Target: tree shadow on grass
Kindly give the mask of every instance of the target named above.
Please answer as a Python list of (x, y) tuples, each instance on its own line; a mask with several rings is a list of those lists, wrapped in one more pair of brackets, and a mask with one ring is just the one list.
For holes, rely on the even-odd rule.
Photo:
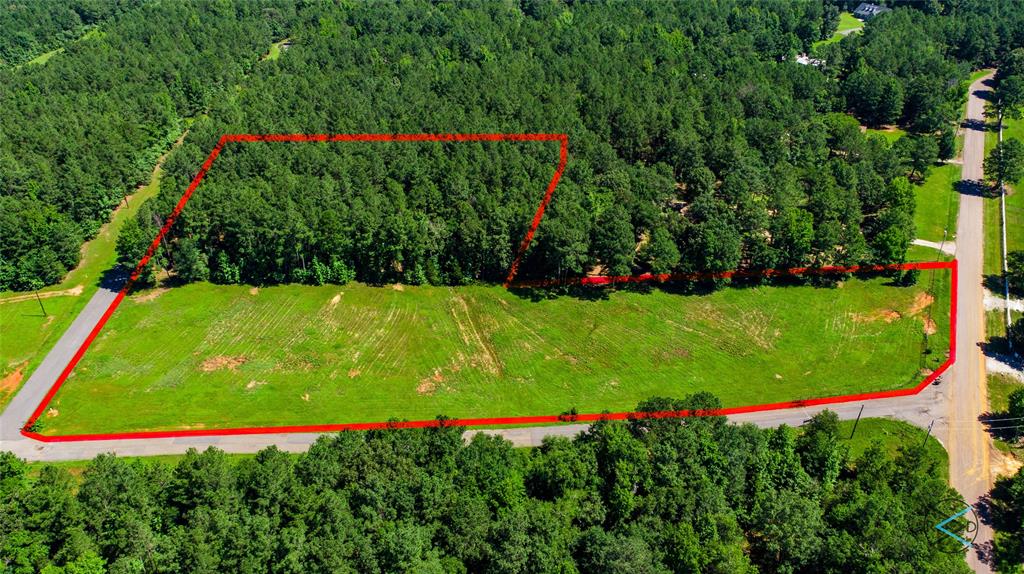
[[(983, 287), (1001, 299), (1003, 298), (1005, 291), (1005, 277), (1001, 274), (989, 274), (984, 276), (983, 281)], [(1009, 289), (1010, 298), (1024, 298), (1024, 286), (1019, 287), (1010, 282)]]
[(981, 414), (978, 418), (992, 438), (1001, 440), (1010, 444), (1014, 444), (1018, 439), (1019, 430), (1016, 426), (1016, 421), (1009, 421), (1005, 420), (1011, 415), (1006, 411), (989, 411)]
[(1022, 510), (1014, 502), (1017, 497), (1013, 488), (1014, 480), (1010, 477), (999, 477), (992, 490), (983, 498), (986, 515), (986, 523), (1002, 535), (996, 538), (995, 544), (989, 546), (988, 564), (995, 566), (998, 571), (1013, 571), (1014, 565), (1019, 565), (1024, 557), (1024, 528), (1022, 524)]
[(997, 293), (1002, 294), (1004, 287), (1004, 279), (1002, 274), (988, 274), (983, 277), (983, 287), (993, 293)]
[[(131, 295), (143, 291), (154, 289), (172, 289), (190, 284), (175, 273), (162, 273), (153, 283), (137, 281), (131, 285), (127, 294)], [(116, 292), (121, 290), (131, 275), (131, 271), (118, 265), (105, 272), (99, 283), (101, 288)]]
[(979, 343), (984, 355), (995, 359), (1019, 371), (1024, 372), (1024, 358), (1021, 354), (1011, 353), (1007, 337), (1003, 336), (991, 336), (987, 342)]

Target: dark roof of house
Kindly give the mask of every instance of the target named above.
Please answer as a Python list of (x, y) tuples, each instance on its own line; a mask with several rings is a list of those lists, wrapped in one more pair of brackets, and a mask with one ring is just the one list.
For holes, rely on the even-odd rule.
[(889, 8), (871, 3), (861, 3), (854, 11), (854, 15), (861, 14), (868, 16), (874, 16), (891, 10)]

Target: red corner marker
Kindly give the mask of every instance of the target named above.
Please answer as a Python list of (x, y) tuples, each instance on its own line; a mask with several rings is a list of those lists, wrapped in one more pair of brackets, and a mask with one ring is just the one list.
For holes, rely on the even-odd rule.
[[(594, 276), (571, 279), (514, 282), (518, 269), (565, 169), (568, 158), (568, 137), (564, 134), (227, 134), (221, 137), (208, 156), (124, 285), (34, 411), (21, 432), (26, 437), (45, 442), (57, 442), (289, 433), (315, 433), (358, 430), (420, 428), (447, 426), (467, 427), (518, 424), (533, 424), (719, 415), (726, 415), (905, 396), (917, 394), (935, 380), (953, 364), (956, 346), (956, 301), (957, 261), (912, 263), (888, 265), (781, 269), (679, 274), (644, 274), (632, 276)], [(500, 141), (556, 141), (560, 143), (559, 163), (516, 254), (504, 284), (506, 288), (537, 287), (560, 285), (607, 285), (623, 283), (679, 281), (741, 277), (770, 277), (919, 269), (951, 269), (950, 352), (946, 361), (913, 388), (727, 408), (710, 411), (623, 412), (590, 414), (522, 416), (504, 417), (284, 426), (65, 435), (45, 435), (29, 430), (43, 413), (103, 327), (123, 300), (225, 145), (230, 142), (495, 142)]]

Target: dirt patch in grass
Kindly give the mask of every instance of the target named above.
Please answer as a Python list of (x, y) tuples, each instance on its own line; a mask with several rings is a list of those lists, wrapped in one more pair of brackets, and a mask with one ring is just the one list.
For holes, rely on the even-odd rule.
[(0, 382), (0, 396), (5, 396), (16, 391), (24, 376), (24, 369), (27, 365), (27, 361), (17, 366), (15, 370), (4, 377)]
[(658, 364), (681, 360), (689, 358), (691, 354), (687, 349), (683, 348), (664, 349), (658, 353), (655, 359), (655, 363)]
[(470, 360), (471, 365), (481, 369), (485, 372), (494, 375), (501, 375), (503, 371), (503, 366), (485, 333), (481, 333), (477, 325), (473, 320), (466, 300), (460, 295), (455, 295), (451, 300), (450, 313), (458, 329), (461, 338), (466, 345), (474, 347), (478, 350)]
[(163, 294), (169, 291), (169, 288), (155, 288), (143, 294), (133, 297), (132, 300), (137, 303), (149, 302), (154, 300)]
[(257, 287), (252, 287), (248, 290), (249, 294), (255, 296), (259, 294), (259, 288)]
[(282, 362), (276, 364), (273, 369), (274, 372), (308, 372), (314, 369), (316, 365), (308, 359), (298, 355), (288, 354)]
[(397, 284), (392, 285), (392, 288), (397, 291), (404, 291), (404, 286), (401, 284)]
[(929, 317), (925, 317), (927, 318), (923, 318), (923, 332), (928, 335), (934, 335), (937, 331), (937, 326), (934, 320)]
[(992, 471), (994, 476), (1012, 476), (1018, 472), (1024, 465), (1024, 461), (1018, 459), (1010, 453), (1005, 453), (998, 450), (993, 450), (992, 455)]
[(0, 303), (14, 303), (32, 300), (37, 298), (44, 299), (62, 296), (80, 296), (84, 291), (84, 285), (78, 285), (68, 289), (44, 292), (40, 293), (31, 293), (13, 296), (0, 299)]
[(259, 387), (267, 384), (267, 382), (265, 381), (252, 380), (245, 386), (246, 390), (253, 390)]
[(915, 316), (934, 303), (934, 297), (926, 292), (919, 292), (915, 297), (910, 307), (908, 308), (907, 313), (912, 316)]
[(436, 390), (438, 385), (445, 380), (442, 372), (440, 368), (437, 368), (432, 375), (421, 380), (420, 384), (417, 386), (416, 390), (419, 395), (432, 395)]
[(862, 323), (881, 321), (889, 324), (902, 317), (900, 313), (892, 309), (880, 309), (869, 313), (862, 313), (852, 314), (852, 318), (855, 322)]
[(347, 374), (350, 379), (354, 378), (360, 375), (361, 371), (357, 368), (353, 368), (349, 370)]
[[(893, 322), (906, 316), (911, 317), (917, 316), (934, 303), (934, 297), (926, 292), (920, 292), (915, 295), (914, 299), (903, 314), (891, 308), (881, 309), (866, 313), (858, 313), (850, 315), (854, 321), (860, 323), (868, 323), (872, 322), (883, 321), (888, 324)], [(924, 332), (930, 335), (937, 332), (937, 327), (934, 321), (929, 317), (923, 318), (924, 326)]]
[(225, 356), (221, 355), (207, 359), (200, 365), (200, 369), (204, 372), (212, 372), (220, 370), (227, 370), (236, 371), (239, 367), (247, 362), (248, 358), (244, 356)]

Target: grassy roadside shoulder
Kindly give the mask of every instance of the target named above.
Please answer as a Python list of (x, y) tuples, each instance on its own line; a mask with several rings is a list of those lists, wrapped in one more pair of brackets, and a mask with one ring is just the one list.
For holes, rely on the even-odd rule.
[(961, 165), (949, 163), (933, 168), (924, 182), (914, 187), (916, 200), (915, 223), (917, 238), (939, 243), (944, 240), (951, 241), (955, 240), (957, 218), (959, 206), (959, 195), (954, 187), (961, 177)]
[(941, 473), (940, 477), (948, 483), (949, 462), (947, 450), (933, 437), (928, 437), (927, 431), (902, 421), (884, 418), (863, 418), (856, 426), (854, 433), (854, 420), (840, 421), (839, 429), (842, 443), (848, 446), (850, 459), (855, 459), (859, 457), (876, 442), (881, 445), (883, 452), (894, 458), (901, 447), (908, 447), (925, 444), (925, 458), (934, 463)]
[[(984, 199), (984, 272), (986, 276), (997, 278), (995, 282), (1001, 285), (1002, 269), (1002, 243), (1003, 229), (1000, 198), (996, 196)], [(1021, 189), (1024, 185), (1007, 186), (1008, 192), (1005, 199), (1006, 207), (1006, 238), (1008, 251), (1024, 250), (1024, 193)], [(988, 313), (987, 329), (990, 337), (1006, 337), (1005, 314), (1001, 313)], [(1014, 138), (1024, 141), (1024, 120), (1005, 119), (1003, 135), (1004, 139)], [(986, 133), (985, 151), (987, 155), (998, 142), (998, 134), (994, 122), (991, 122), (992, 130)], [(1002, 296), (1001, 287), (995, 295)]]
[[(1015, 390), (1024, 388), (1024, 383), (1004, 374), (989, 374), (988, 379), (988, 387), (989, 409), (995, 418), (1002, 418), (1008, 410), (1008, 397)], [(1024, 460), (1024, 447), (1016, 446), (1001, 438), (994, 438), (993, 443), (999, 451), (1012, 455), (1020, 460)], [(1000, 423), (994, 423), (994, 427)]]
[[(851, 459), (859, 457), (873, 444), (877, 442), (888, 455), (895, 456), (899, 448), (923, 443), (926, 431), (903, 421), (880, 418), (864, 418), (857, 424), (856, 433), (853, 433), (854, 420), (840, 421), (839, 428), (842, 443), (848, 446)], [(45, 466), (59, 468), (70, 473), (76, 480), (80, 480), (83, 472), (88, 468), (91, 460), (70, 460), (54, 462), (29, 462), (30, 478), (36, 478)], [(937, 468), (942, 469), (944, 479), (948, 479), (948, 455), (943, 446), (933, 439), (929, 439), (926, 444), (926, 457), (936, 462)], [(186, 455), (181, 454), (133, 457), (118, 457), (124, 460), (146, 464), (161, 464), (173, 466), (179, 463)], [(228, 454), (229, 459), (236, 464), (242, 461), (254, 458), (256, 454)], [(290, 457), (301, 457), (302, 453), (288, 453)]]

